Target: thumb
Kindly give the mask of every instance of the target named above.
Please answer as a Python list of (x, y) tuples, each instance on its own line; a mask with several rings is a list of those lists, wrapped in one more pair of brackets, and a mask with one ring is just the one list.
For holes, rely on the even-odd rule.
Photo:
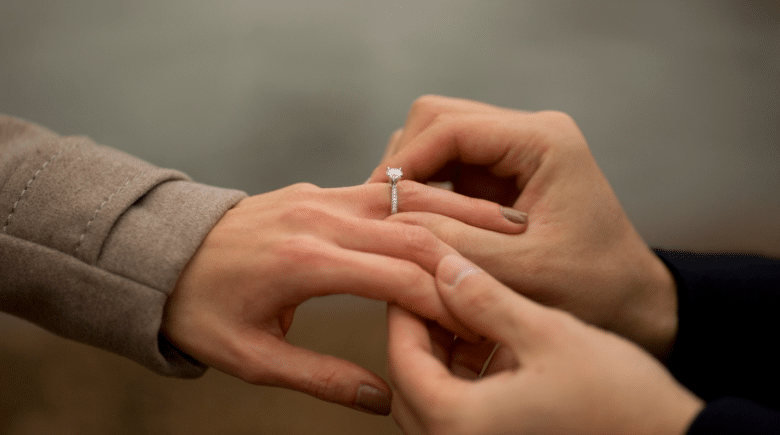
[(444, 304), (462, 324), (477, 333), (509, 346), (518, 357), (534, 344), (530, 333), (535, 330), (534, 325), (543, 313), (544, 308), (513, 291), (467, 260), (459, 255), (452, 254), (443, 258), (437, 266), (436, 277), (437, 288)]
[(357, 410), (374, 414), (388, 415), (390, 411), (392, 393), (388, 385), (378, 376), (362, 367), (351, 362), (296, 346), (284, 341), (275, 341), (274, 349), (265, 349), (273, 355), (273, 362), (267, 360), (259, 381), (249, 383), (267, 384), (299, 391), (325, 401), (336, 403)]

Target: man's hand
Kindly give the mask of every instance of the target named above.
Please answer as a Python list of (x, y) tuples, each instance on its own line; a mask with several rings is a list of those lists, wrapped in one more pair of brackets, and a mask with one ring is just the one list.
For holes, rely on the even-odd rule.
[[(517, 434), (683, 434), (703, 406), (703, 402), (680, 385), (655, 358), (634, 344), (612, 333), (587, 325), (564, 311), (545, 307), (515, 293), (458, 255), (450, 255), (441, 260), (436, 274), (438, 289), (447, 308), (468, 327), (491, 340), (503, 343), (518, 363), (513, 367), (477, 380), (468, 380), (451, 373), (448, 368), (452, 338), (428, 328), (420, 318), (396, 306), (388, 307), (389, 371), (396, 392), (392, 403), (394, 419), (407, 434), (465, 434), (474, 435), (508, 433)], [(469, 368), (478, 372), (479, 366)]]
[(521, 112), (465, 100), (428, 96), (419, 99), (412, 107), (404, 127), (393, 135), (384, 158), (368, 181), (381, 181), (384, 167), (401, 165), (407, 178), (421, 182), (450, 181), (456, 193), (497, 202), (527, 215), (527, 229), (521, 234), (502, 234), (462, 224), (455, 219), (423, 212), (401, 213), (388, 219), (424, 226), (458, 251), (514, 290), (544, 304), (569, 311), (584, 320), (632, 339), (660, 358), (664, 358), (670, 350), (677, 333), (677, 304), (675, 283), (670, 273), (638, 235), (588, 149), (587, 143), (573, 120), (561, 112)]

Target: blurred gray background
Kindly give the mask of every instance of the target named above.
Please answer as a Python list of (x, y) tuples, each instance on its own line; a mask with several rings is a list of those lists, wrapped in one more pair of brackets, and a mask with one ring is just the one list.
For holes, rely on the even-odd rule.
[[(598, 161), (643, 237), (653, 246), (702, 250), (737, 250), (780, 255), (780, 3), (773, 1), (474, 1), (458, 0), (371, 2), (346, 1), (138, 0), (121, 2), (100, 0), (1, 0), (0, 5), (0, 111), (34, 121), (63, 134), (82, 134), (160, 165), (183, 170), (200, 182), (260, 193), (305, 180), (327, 188), (362, 183), (379, 160), (389, 134), (403, 123), (413, 99), (427, 92), (467, 98), (520, 109), (559, 109), (576, 118)], [(365, 416), (289, 392), (247, 386), (213, 371), (202, 380), (186, 382), (159, 378), (120, 358), (49, 336), (21, 322), (3, 317), (0, 340), (0, 433), (18, 433), (101, 433), (398, 433), (391, 419)], [(315, 304), (302, 308), (292, 335), (304, 345), (350, 358), (382, 374), (384, 369), (383, 306), (341, 297), (322, 318), (322, 307)], [(331, 334), (312, 338), (306, 331), (312, 325)]]

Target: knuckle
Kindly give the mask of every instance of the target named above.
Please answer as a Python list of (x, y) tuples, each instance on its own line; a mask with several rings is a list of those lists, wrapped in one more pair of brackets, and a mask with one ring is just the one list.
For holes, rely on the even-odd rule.
[(307, 191), (314, 191), (319, 190), (321, 189), (317, 186), (311, 183), (305, 182), (299, 182), (292, 185), (297, 189)]
[(296, 201), (287, 205), (282, 212), (282, 217), (283, 222), (287, 222), (291, 220), (297, 220), (310, 214), (314, 212), (313, 208), (311, 203), (307, 201)]
[(429, 252), (437, 248), (441, 242), (431, 231), (423, 227), (414, 225), (407, 225), (405, 224), (399, 228), (400, 234), (399, 239), (403, 241), (404, 247), (407, 252), (414, 254)]
[(567, 127), (576, 126), (576, 123), (572, 117), (568, 114), (564, 112), (555, 110), (547, 110), (538, 112), (538, 115), (544, 119), (549, 123), (553, 124), (557, 126), (563, 126)]
[(306, 194), (316, 192), (323, 189), (313, 184), (306, 182), (300, 182), (294, 184), (287, 187), (290, 191), (300, 194)]
[[(362, 211), (369, 216), (373, 216), (377, 218), (382, 217), (387, 217), (391, 209), (390, 198), (390, 189), (387, 183), (382, 183), (375, 182), (356, 187), (356, 198), (360, 198), (360, 203), (363, 207)], [(399, 195), (402, 199), (398, 206), (402, 208), (403, 198), (403, 193), (399, 192)]]
[(428, 117), (432, 117), (444, 110), (446, 102), (446, 98), (438, 95), (429, 94), (418, 97), (412, 104), (409, 113), (409, 118)]
[(433, 230), (435, 231), (436, 237), (462, 255), (470, 258), (474, 256), (473, 239), (470, 239), (468, 234), (463, 231), (456, 228), (452, 222), (448, 221), (442, 221), (437, 223), (433, 224)]
[(587, 151), (587, 144), (575, 120), (568, 114), (561, 111), (552, 110), (542, 111), (537, 113), (546, 132), (545, 138), (556, 144), (558, 149), (570, 151)]
[(461, 114), (456, 113), (440, 112), (442, 113), (437, 113), (431, 117), (430, 125), (439, 128), (446, 134), (454, 134), (461, 125), (462, 118)]
[[(396, 294), (404, 300), (395, 301), (404, 306), (410, 308), (418, 312), (421, 310), (427, 311), (431, 309), (437, 296), (434, 294), (435, 290), (435, 285), (433, 281), (433, 277), (418, 267), (412, 267), (399, 274), (400, 288), (415, 290), (413, 291), (403, 291)], [(426, 288), (433, 292), (419, 291)]]
[(326, 364), (320, 366), (308, 381), (307, 390), (315, 397), (322, 400), (326, 400), (330, 401), (334, 396), (342, 391), (345, 391), (347, 386), (341, 382), (336, 369)]
[(399, 198), (399, 207), (403, 208), (406, 211), (413, 211), (420, 201), (422, 194), (423, 196), (422, 187), (420, 183), (410, 180), (402, 180), (397, 183)]
[(439, 95), (433, 94), (424, 94), (415, 99), (411, 106), (413, 110), (416, 109), (424, 109), (432, 107), (436, 107), (441, 106), (445, 98)]
[[(377, 202), (381, 202), (385, 204), (389, 195), (390, 189), (387, 182), (381, 183), (371, 183), (358, 186), (355, 186), (355, 191), (356, 197), (367, 198)], [(404, 182), (402, 179), (399, 184)]]

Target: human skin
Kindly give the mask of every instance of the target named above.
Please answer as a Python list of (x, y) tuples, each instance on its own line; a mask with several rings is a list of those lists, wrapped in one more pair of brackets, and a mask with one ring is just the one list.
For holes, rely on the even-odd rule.
[(502, 342), (519, 364), (477, 380), (464, 379), (449, 371), (447, 360), (451, 338), (438, 334), (419, 317), (393, 305), (388, 306), (389, 373), (396, 390), (392, 403), (394, 419), (407, 434), (487, 435), (492, 434), (683, 434), (703, 407), (703, 402), (676, 382), (657, 359), (633, 343), (613, 333), (588, 325), (566, 312), (540, 305), (516, 293), (458, 255), (449, 255), (442, 260), (436, 273), (438, 290), (446, 307), (469, 328), (493, 341)]
[[(182, 273), (165, 307), (162, 332), (177, 347), (202, 363), (251, 383), (295, 389), (324, 400), (372, 413), (389, 414), (391, 389), (379, 376), (353, 363), (292, 345), (285, 338), (298, 305), (313, 297), (343, 293), (392, 302), (440, 323), (468, 337), (470, 333), (448, 313), (439, 299), (432, 274), (440, 258), (453, 250), (426, 229), (398, 222), (382, 221), (390, 213), (390, 191), (387, 185), (377, 184), (335, 189), (323, 189), (307, 184), (300, 184), (244, 199), (221, 218), (205, 239)], [(485, 229), (510, 233), (522, 231), (523, 226), (506, 219), (497, 204), (465, 197), (409, 181), (401, 181), (398, 186), (400, 194), (407, 198), (400, 211), (426, 210), (441, 213)]]
[(391, 165), (403, 167), (405, 178), (421, 182), (450, 181), (456, 193), (493, 201), (527, 214), (527, 228), (520, 234), (501, 234), (467, 225), (451, 218), (423, 212), (400, 213), (389, 220), (423, 226), (510, 288), (542, 304), (563, 309), (592, 324), (617, 333), (637, 343), (662, 360), (669, 354), (677, 333), (677, 297), (673, 277), (663, 263), (646, 245), (634, 228), (590, 152), (586, 141), (576, 124), (568, 115), (555, 111), (533, 112), (517, 111), (472, 101), (425, 95), (413, 104), (404, 127), (392, 136), (384, 157), (369, 179), (373, 183), (381, 180), (381, 169)]

